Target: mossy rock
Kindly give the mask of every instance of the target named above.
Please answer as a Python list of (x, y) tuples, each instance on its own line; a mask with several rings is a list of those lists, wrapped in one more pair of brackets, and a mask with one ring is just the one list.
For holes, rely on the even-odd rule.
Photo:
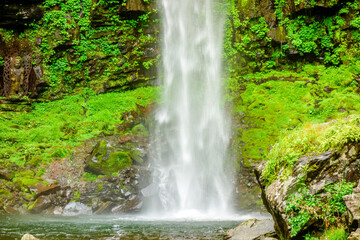
[(110, 175), (114, 173), (122, 170), (132, 165), (132, 159), (130, 153), (126, 151), (112, 151), (113, 149), (107, 147), (107, 141), (101, 141), (95, 146), (86, 166), (84, 171), (98, 175)]
[(0, 190), (0, 199), (7, 199), (9, 200), (13, 198), (13, 196), (9, 191), (5, 190)]
[(137, 124), (139, 125), (135, 125), (132, 129), (133, 130), (131, 130), (133, 134), (137, 135), (141, 135), (145, 137), (149, 136), (149, 132), (143, 124)]

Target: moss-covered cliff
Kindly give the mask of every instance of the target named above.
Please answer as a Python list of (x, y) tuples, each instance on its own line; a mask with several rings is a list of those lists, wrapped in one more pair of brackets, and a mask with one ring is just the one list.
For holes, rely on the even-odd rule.
[[(90, 0), (58, 1), (46, 0), (42, 1), (23, 2), (19, 1), (13, 2), (3, 1), (0, 5), (3, 21), (0, 27), (1, 48), (0, 55), (1, 59), (18, 56), (23, 57), (28, 54), (32, 57), (33, 67), (39, 66), (42, 70), (41, 81), (48, 86), (45, 96), (59, 97), (62, 93), (71, 92), (79, 88), (88, 87), (97, 93), (118, 89), (133, 89), (137, 87), (149, 85), (151, 80), (156, 78), (156, 68), (155, 64), (158, 60), (157, 27), (156, 11), (153, 4), (148, 1), (133, 0), (125, 1), (104, 1)], [(0, 66), (5, 63), (2, 60)]]

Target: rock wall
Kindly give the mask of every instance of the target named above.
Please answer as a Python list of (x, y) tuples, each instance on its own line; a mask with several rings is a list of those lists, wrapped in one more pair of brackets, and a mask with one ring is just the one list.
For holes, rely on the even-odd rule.
[[(48, 1), (28, 1), (2, 2), (0, 6), (1, 10), (0, 41), (2, 48), (0, 52), (0, 67), (4, 64), (3, 60), (9, 57), (15, 57), (21, 55), (25, 47), (33, 59), (34, 67), (42, 67), (44, 73), (39, 80), (47, 84), (47, 90), (43, 97), (59, 98), (64, 92), (70, 92), (77, 88), (89, 87), (98, 93), (120, 89), (131, 89), (152, 84), (152, 80), (156, 79), (156, 64), (159, 53), (157, 41), (157, 25), (154, 4), (146, 3), (142, 0), (116, 1), (109, 2), (93, 0), (75, 1)], [(0, 87), (3, 79), (5, 69), (0, 68)], [(12, 48), (11, 54), (3, 49)]]

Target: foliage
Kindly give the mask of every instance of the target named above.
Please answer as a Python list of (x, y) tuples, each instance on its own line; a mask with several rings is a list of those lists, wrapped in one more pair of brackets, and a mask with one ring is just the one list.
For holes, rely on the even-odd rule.
[(151, 87), (147, 87), (121, 93), (117, 92), (95, 95), (91, 90), (85, 91), (85, 89), (77, 95), (68, 96), (63, 99), (47, 103), (34, 103), (35, 109), (28, 113), (21, 113), (9, 112), (0, 114), (0, 122), (2, 126), (0, 130), (0, 163), (2, 166), (13, 163), (22, 167), (31, 165), (34, 168), (52, 160), (65, 157), (70, 155), (74, 146), (82, 145), (83, 141), (96, 136), (102, 132), (117, 134), (116, 126), (122, 124), (121, 117), (125, 112), (137, 109), (137, 106), (145, 106), (153, 101), (157, 98), (157, 88)]
[[(282, 71), (270, 70), (246, 75), (241, 78), (230, 80), (227, 86), (227, 101), (233, 101), (233, 113), (241, 124), (238, 128), (240, 133), (237, 141), (241, 148), (240, 157), (246, 161), (254, 161), (266, 159), (271, 148), (275, 153), (274, 143), (278, 141), (285, 141), (293, 129), (307, 128), (311, 129), (311, 124), (306, 125), (306, 123), (322, 123), (354, 114), (358, 114), (360, 110), (360, 99), (356, 76), (360, 73), (359, 62), (355, 60), (352, 64), (346, 65), (327, 67), (323, 65), (306, 65), (299, 71)], [(297, 131), (294, 137), (306, 142), (305, 138), (311, 139), (306, 132)], [(297, 150), (290, 154), (293, 159), (304, 153)], [(269, 171), (269, 177), (273, 174), (277, 175), (278, 171)], [(274, 165), (281, 162), (288, 162), (279, 159)], [(289, 166), (293, 165), (289, 159)]]
[(346, 240), (348, 237), (348, 235), (345, 230), (344, 227), (339, 227), (337, 228), (331, 228), (326, 230), (323, 235), (320, 239), (323, 240)]
[[(353, 189), (353, 184), (345, 181), (340, 181), (342, 182), (328, 184), (325, 188), (325, 193), (310, 194), (309, 189), (304, 188), (300, 188), (298, 194), (292, 194), (286, 202), (286, 213), (290, 215), (289, 222), (291, 226), (291, 237), (297, 236), (304, 226), (310, 221), (320, 222), (321, 226), (324, 226), (326, 230), (331, 226), (338, 226), (345, 223), (343, 217), (346, 210), (346, 207), (342, 197), (352, 193)], [(336, 233), (341, 236), (345, 234), (342, 233)], [(330, 235), (327, 232), (326, 235)]]
[(305, 155), (321, 153), (330, 149), (341, 149), (346, 143), (353, 142), (360, 142), (360, 115), (354, 115), (346, 118), (328, 123), (317, 124), (307, 123), (303, 127), (290, 131), (277, 143), (273, 147), (267, 157), (267, 164), (262, 175), (266, 181), (270, 184), (278, 177), (282, 169), (284, 174), (280, 176), (282, 179), (286, 179), (291, 172), (293, 167), (300, 156)]
[[(150, 23), (156, 24), (155, 14), (156, 10), (149, 11), (134, 19), (124, 19), (119, 16), (118, 11), (122, 1), (117, 0), (111, 1), (71, 0), (45, 0), (42, 5), (44, 12), (42, 19), (31, 24), (29, 28), (20, 34), (4, 31), (0, 34), (6, 39), (30, 39), (35, 56), (42, 59), (42, 65), (44, 69), (45, 80), (50, 84), (52, 92), (70, 92), (76, 87), (90, 87), (97, 91), (110, 82), (117, 86), (126, 86), (129, 81), (129, 71), (141, 71), (140, 62), (145, 61), (144, 67), (148, 69), (157, 62), (157, 58), (145, 58), (142, 53), (147, 46), (155, 42), (156, 34), (144, 33)], [(92, 16), (97, 11), (104, 19), (100, 26), (96, 25)], [(114, 74), (116, 79), (110, 78)], [(95, 66), (94, 59), (98, 62)], [(94, 66), (98, 69), (90, 69)], [(145, 76), (140, 77), (146, 80)], [(145, 2), (149, 4), (150, 0)]]

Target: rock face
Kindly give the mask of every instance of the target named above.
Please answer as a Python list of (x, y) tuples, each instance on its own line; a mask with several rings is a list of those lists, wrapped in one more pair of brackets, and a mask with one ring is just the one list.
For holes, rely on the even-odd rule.
[(251, 219), (242, 223), (237, 227), (228, 231), (224, 239), (235, 240), (266, 240), (275, 239), (277, 238), (273, 238), (276, 236), (274, 228), (274, 222), (270, 219), (259, 220), (255, 219)]
[[(304, 184), (308, 187), (310, 194), (321, 193), (326, 185), (330, 183), (339, 182), (343, 179), (349, 182), (358, 182), (360, 178), (360, 144), (356, 143), (347, 144), (341, 151), (329, 151), (317, 156), (311, 157), (301, 157), (297, 162), (290, 177), (284, 180), (277, 179), (267, 187), (261, 176), (261, 172), (265, 165), (260, 165), (256, 171), (257, 178), (262, 190), (262, 195), (263, 201), (267, 209), (273, 217), (275, 224), (276, 233), (283, 239), (291, 239), (289, 217), (286, 213), (286, 201), (290, 195), (296, 193), (299, 188)], [(358, 210), (356, 211), (351, 207), (357, 197), (357, 192), (354, 195), (345, 197), (346, 204), (354, 216), (354, 220), (358, 220)], [(308, 222), (304, 229), (311, 227), (315, 222)], [(307, 170), (305, 171), (305, 165)]]
[(121, 171), (117, 177), (107, 176), (99, 179), (94, 182), (90, 182), (85, 185), (85, 187), (80, 190), (80, 202), (84, 203), (92, 207), (92, 211), (96, 214), (129, 212), (139, 210), (142, 206), (142, 200), (143, 198), (140, 192), (142, 185), (140, 184), (144, 181), (140, 178), (147, 175), (147, 170), (140, 167), (131, 167)]
[(5, 0), (0, 2), (0, 27), (9, 29), (24, 28), (26, 24), (30, 24), (35, 20), (39, 20), (43, 16), (43, 12), (39, 5), (45, 0), (29, 0), (25, 1), (19, 0), (13, 1)]
[(353, 240), (360, 239), (360, 230), (359, 226), (360, 222), (360, 180), (356, 189), (355, 187), (353, 194), (347, 195), (343, 197), (344, 203), (345, 201), (346, 206), (349, 210), (351, 216), (349, 220), (349, 224), (352, 226), (356, 226), (358, 227), (356, 231), (352, 232), (348, 239)]

